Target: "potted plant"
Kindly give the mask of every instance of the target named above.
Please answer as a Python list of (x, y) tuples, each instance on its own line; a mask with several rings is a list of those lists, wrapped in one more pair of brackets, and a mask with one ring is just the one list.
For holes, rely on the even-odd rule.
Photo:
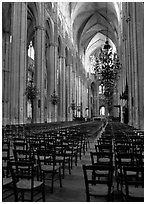
[(34, 111), (34, 101), (36, 98), (39, 92), (36, 86), (33, 82), (34, 81), (28, 81), (27, 85), (26, 83), (26, 88), (25, 93), (27, 100), (30, 101), (32, 110), (32, 119), (33, 121), (33, 117), (34, 113), (33, 115)]
[(52, 104), (55, 105), (58, 103), (59, 103), (59, 96), (57, 95), (55, 89), (52, 95), (51, 93), (51, 99), (50, 99)]

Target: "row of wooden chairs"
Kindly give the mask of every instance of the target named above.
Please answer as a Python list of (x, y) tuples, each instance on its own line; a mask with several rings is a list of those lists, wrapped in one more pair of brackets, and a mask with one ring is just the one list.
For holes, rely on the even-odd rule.
[[(86, 200), (90, 202), (90, 197), (104, 196), (102, 195), (106, 188), (109, 190), (105, 194), (108, 202), (109, 200), (113, 201), (113, 174), (117, 182), (117, 190), (119, 190), (119, 184), (120, 186), (120, 191), (124, 202), (125, 201), (144, 201), (144, 163), (143, 148), (140, 148), (144, 145), (143, 142), (143, 134), (135, 134), (135, 129), (126, 125), (126, 129), (124, 124), (119, 124), (120, 127), (118, 129), (118, 124), (112, 123), (108, 123), (105, 129), (100, 138), (96, 141), (97, 143), (95, 146), (95, 151), (90, 153), (91, 157), (91, 165), (84, 165), (83, 168), (86, 190)], [(94, 193), (90, 190), (94, 187), (94, 188), (98, 187)], [(106, 177), (106, 182), (102, 179)], [(107, 168), (105, 172), (105, 167)], [(90, 174), (88, 176), (89, 170)], [(97, 191), (100, 189), (102, 191)], [(104, 188), (101, 187), (104, 185)], [(112, 176), (108, 175), (112, 174)]]
[[(82, 154), (84, 154), (88, 147), (89, 143), (88, 138), (86, 132), (82, 131), (78, 128), (68, 128), (66, 129), (62, 128), (62, 129), (54, 131), (53, 130), (51, 134), (47, 132), (30, 134), (23, 135), (23, 137), (15, 137), (13, 136), (12, 140), (3, 140), (3, 168), (5, 163), (4, 175), (5, 181), (7, 178), (7, 183), (3, 183), (3, 189), (7, 188), (8, 186), (12, 185), (12, 179), (15, 186), (15, 201), (19, 201), (19, 197), (22, 201), (26, 200), (23, 198), (25, 197), (24, 192), (27, 189), (31, 191), (31, 201), (34, 201), (33, 195), (33, 191), (39, 189), (42, 194), (41, 199), (45, 200), (45, 196), (43, 192), (46, 179), (51, 179), (51, 192), (53, 192), (54, 182), (57, 178), (58, 181), (59, 179), (60, 187), (62, 187), (62, 178), (64, 178), (65, 172), (65, 167), (67, 167), (70, 175), (73, 164), (73, 159), (77, 166), (78, 157), (81, 159)], [(31, 174), (31, 179), (25, 183), (26, 179), (19, 182), (19, 176), (18, 174), (22, 173), (27, 174), (27, 173)], [(16, 179), (14, 181), (14, 177), (16, 178), (18, 176), (18, 180)], [(8, 179), (11, 179), (10, 182), (8, 182)], [(20, 191), (20, 197), (19, 195), (18, 191)], [(31, 184), (34, 183), (34, 186)]]

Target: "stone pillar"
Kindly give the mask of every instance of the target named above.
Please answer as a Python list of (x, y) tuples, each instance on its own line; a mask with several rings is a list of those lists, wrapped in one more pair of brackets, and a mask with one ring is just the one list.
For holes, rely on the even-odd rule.
[[(75, 81), (75, 71), (73, 68), (72, 73), (72, 99), (71, 103), (72, 103), (74, 99), (74, 103), (76, 103), (76, 97), (75, 99), (76, 94), (76, 90)], [(72, 109), (72, 118), (73, 120), (73, 116), (75, 116), (75, 110), (73, 111)], [(74, 115), (73, 114), (74, 112)]]
[(56, 106), (58, 105), (53, 105), (51, 102), (51, 95), (52, 95), (54, 91), (56, 86), (55, 83), (56, 83), (55, 80), (56, 82), (55, 77), (55, 45), (52, 41), (49, 45), (49, 51), (50, 49), (49, 54), (50, 54), (49, 59), (50, 59), (49, 62), (50, 67), (49, 72), (48, 80), (49, 84), (48, 96), (49, 100), (49, 122), (55, 122), (56, 113), (55, 110), (55, 106)]
[(134, 34), (136, 39), (137, 47), (137, 72), (138, 88), (138, 117), (138, 128), (144, 130), (144, 2), (137, 2), (132, 4), (135, 4), (133, 5), (135, 12), (135, 30)]
[(69, 102), (70, 98), (69, 100), (70, 96), (70, 79), (69, 81), (70, 75), (70, 66), (68, 65), (66, 65), (66, 81), (65, 79), (66, 86), (65, 84), (66, 90), (66, 120), (69, 121), (70, 114), (69, 113)]
[(91, 82), (89, 78), (88, 79), (88, 102), (89, 114), (89, 118), (91, 118)]
[(2, 109), (3, 113), (2, 115), (3, 119), (2, 123), (3, 125), (10, 124), (10, 86), (11, 88), (10, 81), (10, 73), (11, 69), (10, 65), (11, 57), (11, 41), (10, 43), (11, 37), (10, 32), (6, 31), (3, 34), (2, 45), (2, 49), (3, 53), (2, 54), (3, 58), (2, 65), (2, 98), (2, 104), (3, 102)]
[(59, 58), (59, 83), (60, 81), (59, 85), (58, 89), (59, 88), (58, 92), (59, 90), (59, 96), (60, 100), (58, 106), (59, 104), (59, 117), (60, 119), (58, 120), (62, 121), (63, 119), (63, 107), (62, 109), (63, 103), (63, 87), (62, 72), (62, 64), (63, 58), (61, 55)]
[(63, 114), (63, 121), (67, 120), (66, 119), (65, 112), (66, 114), (65, 109), (66, 111), (65, 107), (66, 109), (65, 105), (66, 103), (65, 102), (66, 98), (65, 87), (65, 57), (63, 57), (62, 64), (62, 74), (63, 88), (62, 86), (63, 90), (62, 89), (63, 97), (62, 106), (63, 104), (62, 108)]
[[(127, 69), (127, 73), (128, 87), (128, 101), (129, 117), (129, 123), (127, 124), (132, 125), (132, 84), (131, 79), (132, 81), (131, 74), (131, 66), (130, 51), (130, 32), (129, 21), (125, 21), (127, 22), (127, 33), (126, 48), (127, 53), (126, 54)], [(125, 20), (128, 20), (129, 16), (128, 5), (128, 3), (125, 4), (127, 5), (126, 12), (127, 16), (126, 16)]]
[(130, 7), (132, 11), (131, 12), (131, 47), (132, 51), (131, 49), (131, 54), (133, 61), (133, 67), (132, 65), (133, 71), (132, 70), (133, 74), (133, 83), (134, 95), (132, 99), (133, 105), (132, 103), (133, 107), (133, 113), (134, 111), (133, 119), (133, 123), (134, 127), (138, 128), (138, 122), (139, 118), (138, 111), (138, 84), (137, 67), (138, 69), (137, 64), (137, 54), (138, 56), (137, 49), (137, 45), (136, 30), (135, 21), (136, 23), (135, 8), (135, 3), (131, 3), (131, 7)]
[(43, 123), (44, 121), (44, 77), (45, 59), (45, 38), (44, 15), (44, 5), (42, 2), (41, 7), (41, 20), (40, 24), (36, 26), (36, 37), (35, 41), (36, 51), (35, 59), (36, 63), (36, 74), (35, 78), (37, 87), (39, 91), (39, 93), (36, 100), (35, 107), (35, 122), (39, 123)]
[(69, 91), (69, 121), (72, 121), (72, 112), (71, 105), (73, 97), (72, 93), (73, 81), (72, 67), (72, 64), (70, 64), (69, 77), (69, 81), (70, 85), (69, 88), (70, 86)]
[(11, 103), (10, 112), (11, 124), (24, 123), (26, 120), (26, 102), (25, 97), (26, 77), (26, 69), (27, 49), (27, 3), (23, 2), (15, 2), (13, 7), (12, 22), (12, 46), (11, 71), (11, 77), (10, 84), (11, 82), (10, 93), (10, 105)]
[(96, 103), (97, 107), (96, 112), (98, 117), (99, 115), (99, 81), (97, 80), (96, 84), (97, 90), (96, 95), (97, 93), (97, 102)]

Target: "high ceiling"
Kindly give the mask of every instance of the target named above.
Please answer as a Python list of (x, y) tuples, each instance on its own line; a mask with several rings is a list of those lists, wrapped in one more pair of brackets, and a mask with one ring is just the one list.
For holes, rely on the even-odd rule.
[(104, 43), (107, 35), (110, 40), (111, 47), (112, 46), (117, 46), (118, 40), (118, 31), (120, 22), (120, 18), (119, 16), (120, 12), (119, 10), (120, 4), (115, 2), (72, 2), (71, 4), (70, 2), (71, 11), (71, 15), (73, 30), (73, 35), (76, 42), (79, 47), (81, 53), (84, 52), (89, 55), (94, 53), (98, 51), (99, 49)]

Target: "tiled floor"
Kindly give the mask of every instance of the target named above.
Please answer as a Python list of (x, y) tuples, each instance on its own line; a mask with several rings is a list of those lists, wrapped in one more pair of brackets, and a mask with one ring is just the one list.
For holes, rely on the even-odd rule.
[[(46, 198), (46, 202), (86, 202), (86, 198), (84, 181), (82, 167), (83, 164), (90, 164), (90, 156), (89, 152), (94, 150), (94, 140), (96, 140), (99, 135), (96, 137), (91, 137), (90, 142), (90, 147), (86, 153), (86, 154), (82, 156), (82, 160), (79, 160), (77, 166), (73, 166), (73, 168), (70, 176), (68, 173), (68, 171), (67, 169), (65, 173), (65, 177), (62, 181), (63, 186), (64, 187), (60, 188), (59, 183), (59, 181), (56, 181), (54, 185), (54, 191), (52, 194), (50, 191), (50, 184), (48, 180), (48, 184), (46, 181), (45, 192)], [(119, 202), (121, 201), (120, 194), (115, 191), (114, 202)], [(93, 201), (99, 202), (106, 201), (104, 198), (97, 198)], [(9, 202), (13, 202), (14, 200), (13, 196), (12, 195), (9, 199), (5, 200), (5, 201)]]

